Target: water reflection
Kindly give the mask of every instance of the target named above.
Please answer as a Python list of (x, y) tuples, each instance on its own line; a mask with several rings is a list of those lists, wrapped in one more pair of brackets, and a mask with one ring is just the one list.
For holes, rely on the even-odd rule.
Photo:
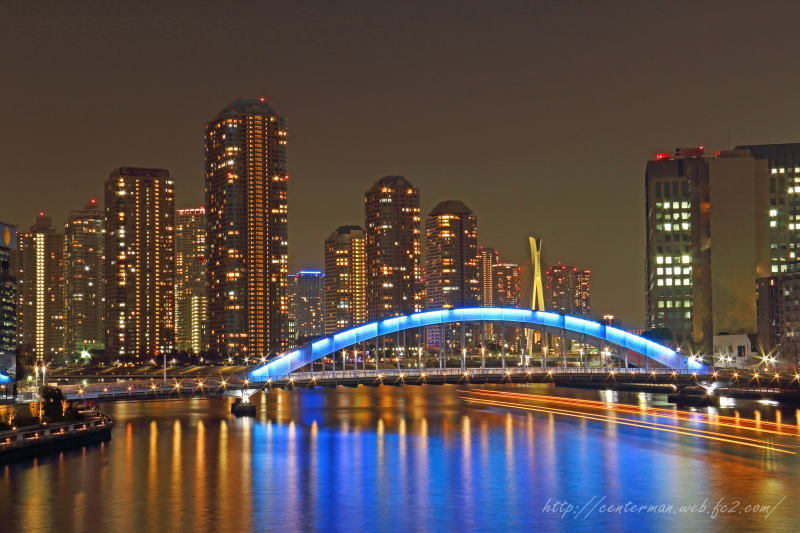
[[(192, 400), (108, 406), (118, 422), (111, 442), (0, 469), (0, 511), (4, 520), (2, 531), (212, 531), (216, 532), (326, 530), (335, 531), (512, 531), (538, 529), (573, 531), (604, 529), (612, 531), (730, 530), (738, 527), (792, 529), (798, 493), (798, 457), (742, 448), (594, 420), (564, 418), (552, 413), (516, 412), (500, 407), (470, 407), (460, 401), (455, 387), (423, 387), (275, 391), (255, 399), (260, 411), (257, 419), (231, 417), (228, 402)], [(585, 521), (541, 511), (549, 499), (565, 499), (581, 504), (600, 496), (610, 503), (702, 503), (705, 499), (738, 498), (744, 503), (773, 504), (786, 495), (788, 500), (765, 521), (760, 515), (719, 516), (715, 521), (699, 514), (659, 517), (655, 523), (645, 523), (647, 516), (598, 514)], [(737, 409), (704, 410), (708, 415), (747, 418), (759, 416), (764, 429), (770, 421), (789, 429), (799, 414), (793, 409), (782, 413), (775, 406), (737, 404)], [(556, 390), (560, 393), (610, 402), (625, 401), (642, 409), (664, 402), (660, 395)], [(542, 385), (512, 389), (542, 394)]]

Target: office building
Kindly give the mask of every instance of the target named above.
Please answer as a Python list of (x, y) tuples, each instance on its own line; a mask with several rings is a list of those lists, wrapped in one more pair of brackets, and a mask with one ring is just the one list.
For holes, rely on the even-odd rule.
[(325, 241), (325, 276), (324, 311), (325, 333), (329, 334), (367, 321), (367, 314), (365, 233), (361, 227), (352, 225), (338, 227)]
[(559, 263), (547, 269), (545, 275), (546, 283), (545, 292), (547, 303), (547, 309), (557, 313), (578, 316), (588, 317), (591, 312), (590, 296), (591, 290), (591, 271)]
[(106, 355), (113, 358), (132, 359), (147, 358), (174, 350), (175, 258), (175, 224), (174, 185), (167, 170), (130, 167), (122, 167), (113, 171), (105, 182), (104, 249), (104, 278)]
[(668, 328), (676, 344), (686, 345), (693, 344), (707, 351), (712, 349), (713, 335), (723, 332), (731, 334), (748, 334), (756, 332), (755, 280), (769, 273), (768, 192), (767, 162), (753, 158), (747, 150), (721, 152), (708, 157), (700, 147), (659, 154), (646, 165), (646, 209), (647, 247), (646, 252), (647, 328)]
[(176, 214), (175, 245), (175, 269), (176, 273), (175, 306), (176, 346), (178, 351), (198, 354), (208, 349), (207, 314), (207, 306), (206, 216), (204, 207), (177, 209)]
[(103, 289), (103, 212), (95, 199), (90, 199), (83, 208), (71, 212), (65, 225), (64, 244), (65, 327), (67, 356), (73, 358), (93, 350), (103, 349), (105, 340)]
[(19, 235), (19, 243), (17, 271), (18, 291), (17, 324), (19, 350), (21, 354), (32, 356), (47, 363), (61, 361), (65, 353), (65, 324), (63, 252), (64, 244), (64, 236), (56, 232), (51, 218), (40, 212), (29, 231)]
[(766, 354), (771, 354), (780, 359), (781, 363), (796, 366), (800, 363), (800, 272), (790, 272), (759, 279), (757, 283), (758, 335), (758, 348)]
[(249, 355), (256, 357), (281, 352), (288, 346), (288, 296), (286, 288), (288, 276), (288, 199), (287, 138), (286, 121), (262, 99), (239, 99), (227, 106), (205, 127), (205, 168), (209, 295), (209, 337), (211, 350), (230, 356)]
[(420, 256), (421, 252), (419, 190), (402, 176), (386, 176), (377, 181), (365, 194), (365, 214), (368, 320), (376, 320), (392, 316), (402, 315), (421, 310), (423, 303)]
[(296, 339), (301, 342), (306, 339), (324, 335), (324, 298), (325, 274), (319, 271), (303, 270), (290, 276), (289, 287), (291, 298), (291, 317), (295, 320)]
[(787, 144), (738, 145), (737, 150), (747, 150), (756, 159), (766, 161), (769, 174), (769, 190), (768, 194), (769, 210), (770, 274), (797, 271), (800, 266), (800, 143), (787, 143)]

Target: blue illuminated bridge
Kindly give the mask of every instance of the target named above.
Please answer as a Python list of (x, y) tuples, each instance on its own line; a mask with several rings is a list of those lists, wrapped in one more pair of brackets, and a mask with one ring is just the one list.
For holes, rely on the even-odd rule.
[(371, 341), (377, 345), (378, 340), (394, 334), (426, 327), (448, 324), (483, 324), (500, 323), (512, 327), (533, 329), (552, 336), (556, 336), (604, 348), (614, 348), (618, 355), (624, 353), (626, 362), (630, 354), (636, 366), (704, 372), (708, 370), (702, 361), (683, 355), (667, 347), (644, 338), (604, 324), (578, 317), (547, 312), (510, 308), (488, 308), (480, 307), (428, 311), (371, 322), (351, 328), (317, 339), (268, 361), (250, 371), (248, 377), (251, 381), (262, 382), (278, 380), (299, 369), (316, 361)]

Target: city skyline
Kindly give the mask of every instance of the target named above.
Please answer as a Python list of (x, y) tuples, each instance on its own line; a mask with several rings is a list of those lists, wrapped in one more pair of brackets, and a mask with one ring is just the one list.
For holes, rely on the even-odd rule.
[[(691, 19), (667, 4), (644, 4), (632, 10), (580, 2), (567, 6), (513, 4), (502, 10), (483, 4), (469, 10), (448, 2), (426, 5), (423, 18), (412, 3), (392, 7), (353, 1), (347, 22), (333, 6), (318, 6), (311, 17), (306, 7), (281, 5), (248, 6), (234, 13), (219, 6), (195, 6), (189, 13), (164, 4), (155, 12), (142, 6), (55, 7), (44, 17), (7, 6), (5, 40), (15, 52), (6, 63), (10, 83), (2, 89), (12, 127), (0, 135), (4, 164), (3, 181), (13, 193), (2, 201), (3, 220), (25, 228), (33, 213), (44, 210), (59, 223), (88, 197), (101, 197), (101, 180), (114, 168), (125, 165), (168, 168), (175, 180), (179, 208), (203, 204), (202, 126), (223, 106), (238, 96), (263, 96), (291, 120), (291, 157), (290, 271), (322, 267), (321, 241), (335, 227), (359, 222), (360, 192), (381, 175), (402, 174), (422, 190), (422, 213), (446, 198), (459, 197), (481, 217), (484, 244), (504, 251), (508, 261), (524, 262), (527, 235), (541, 235), (547, 244), (545, 255), (594, 270), (594, 307), (614, 312), (632, 326), (643, 325), (645, 302), (640, 293), (645, 277), (639, 260), (613, 268), (614, 257), (644, 255), (642, 162), (659, 151), (687, 145), (727, 148), (744, 144), (798, 141), (796, 110), (786, 104), (800, 75), (791, 68), (790, 24), (798, 5), (776, 22), (768, 10), (748, 9), (741, 3), (693, 6)], [(750, 43), (736, 37), (756, 26), (773, 28), (762, 40)], [(228, 76), (209, 76), (213, 62), (225, 65), (226, 72), (247, 72), (232, 83)], [(271, 32), (261, 32), (261, 20), (282, 20)], [(488, 196), (481, 191), (488, 176), (497, 192)], [(139, 41), (143, 31), (149, 36), (133, 50), (120, 43)], [(764, 99), (763, 80), (770, 79), (770, 99)], [(269, 64), (269, 69), (252, 71), (252, 62)], [(70, 135), (51, 125), (70, 124)], [(604, 213), (602, 225), (593, 224), (598, 210)], [(609, 64), (616, 65), (614, 76), (603, 75)], [(179, 25), (163, 25), (164, 20), (182, 19)], [(507, 213), (515, 213), (510, 231)], [(53, 83), (42, 83), (42, 71)], [(70, 22), (78, 14), (84, 24)], [(672, 38), (680, 26), (682, 39)], [(462, 192), (452, 194), (454, 181)]]

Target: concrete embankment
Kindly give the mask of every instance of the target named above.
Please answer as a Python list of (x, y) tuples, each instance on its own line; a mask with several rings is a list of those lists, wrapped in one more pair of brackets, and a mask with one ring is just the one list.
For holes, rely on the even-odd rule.
[(72, 448), (95, 443), (109, 439), (114, 422), (110, 417), (100, 414), (94, 416), (88, 416), (80, 420), (60, 422), (56, 423), (22, 427), (6, 431), (0, 431), (0, 464), (22, 459), (31, 458)]

